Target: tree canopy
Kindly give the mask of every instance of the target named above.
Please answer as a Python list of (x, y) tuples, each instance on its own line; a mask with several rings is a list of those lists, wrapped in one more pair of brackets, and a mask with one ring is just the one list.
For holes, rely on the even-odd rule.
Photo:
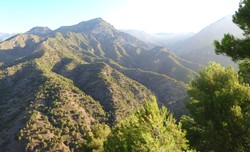
[(239, 80), (240, 77), (232, 67), (225, 68), (216, 63), (210, 63), (209, 66), (204, 68), (196, 79), (191, 82), (188, 92), (189, 98), (187, 106), (191, 114), (192, 118), (188, 117), (189, 116), (182, 117), (183, 128), (187, 129), (187, 137), (189, 140), (191, 145), (201, 151), (250, 151), (250, 89), (249, 85), (241, 84)]
[(250, 0), (244, 0), (240, 2), (239, 8), (238, 10), (233, 17), (233, 22), (239, 26), (243, 31), (244, 38), (237, 38), (230, 34), (225, 34), (223, 39), (222, 39), (220, 43), (218, 40), (214, 41), (215, 49), (216, 53), (218, 54), (222, 54), (226, 55), (230, 57), (239, 64), (239, 74), (243, 77), (243, 81), (246, 83), (250, 83)]
[(112, 152), (116, 152), (120, 151), (125, 152), (138, 152), (159, 151), (157, 152), (174, 151), (176, 152), (181, 151), (188, 150), (188, 146), (187, 141), (185, 137), (185, 133), (181, 129), (180, 124), (176, 126), (176, 121), (173, 117), (165, 107), (159, 108), (155, 99), (152, 103), (148, 102), (144, 105), (142, 109), (138, 110), (135, 114), (131, 116), (116, 127), (115, 127), (105, 143), (105, 151)]
[(229, 56), (233, 58), (232, 59), (236, 61), (248, 58), (250, 58), (250, 49), (249, 51), (250, 45), (250, 0), (244, 0), (240, 2), (239, 8), (238, 10), (233, 17), (233, 22), (239, 26), (243, 31), (245, 36), (246, 37), (242, 39), (236, 38), (233, 35), (229, 34), (225, 34), (223, 40), (222, 38), (221, 42), (217, 41), (214, 42), (216, 53), (220, 54), (224, 54)]

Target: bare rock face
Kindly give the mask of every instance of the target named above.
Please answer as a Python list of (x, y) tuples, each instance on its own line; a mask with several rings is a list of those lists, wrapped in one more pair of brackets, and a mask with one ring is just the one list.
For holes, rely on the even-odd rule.
[(41, 36), (46, 36), (53, 31), (49, 28), (47, 27), (37, 26), (35, 27), (34, 27), (27, 32), (27, 33), (36, 35)]

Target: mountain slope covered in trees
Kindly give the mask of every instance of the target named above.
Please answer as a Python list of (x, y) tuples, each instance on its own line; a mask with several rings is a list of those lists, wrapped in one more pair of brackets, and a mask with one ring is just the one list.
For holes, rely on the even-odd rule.
[[(89, 135), (93, 130), (94, 126), (107, 124), (111, 127), (119, 122), (126, 117), (132, 114), (154, 95), (158, 98), (158, 104), (167, 106), (178, 118), (186, 111), (184, 105), (186, 98), (186, 83), (197, 73), (193, 71), (200, 66), (188, 62), (176, 56), (168, 50), (161, 48), (150, 49), (145, 43), (132, 36), (117, 30), (111, 25), (99, 18), (88, 21), (82, 22), (76, 25), (66, 27), (62, 27), (54, 31), (47, 28), (37, 27), (25, 33), (14, 36), (0, 43), (0, 126), (0, 146), (2, 151), (78, 151), (84, 143), (88, 142)], [(152, 54), (156, 54), (160, 54), (151, 58)], [(177, 77), (181, 73), (183, 77)]]

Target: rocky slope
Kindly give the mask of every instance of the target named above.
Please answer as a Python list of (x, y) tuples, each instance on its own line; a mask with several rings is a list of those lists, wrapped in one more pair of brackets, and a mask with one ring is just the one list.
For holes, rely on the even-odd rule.
[(28, 31), (27, 32), (28, 34), (32, 34), (36, 35), (41, 36), (41, 37), (46, 36), (53, 31), (51, 29), (47, 27), (37, 26), (38, 27), (34, 27)]

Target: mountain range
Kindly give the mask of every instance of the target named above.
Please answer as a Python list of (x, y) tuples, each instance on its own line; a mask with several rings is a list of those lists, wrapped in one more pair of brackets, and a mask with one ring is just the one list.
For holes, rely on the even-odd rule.
[(232, 22), (232, 16), (227, 16), (209, 25), (197, 33), (172, 33), (152, 34), (148, 34), (148, 33), (136, 30), (121, 30), (132, 35), (136, 37), (144, 42), (149, 44), (152, 46), (156, 46), (156, 45), (165, 47), (171, 50), (177, 55), (182, 58), (195, 63), (202, 65), (207, 65), (207, 63), (211, 61), (215, 61), (225, 66), (232, 65), (236, 65), (230, 58), (222, 55), (216, 55), (214, 50), (213, 41), (216, 40), (221, 40), (225, 34), (229, 33), (234, 35), (236, 37), (243, 37), (242, 31), (239, 27)]
[(63, 26), (55, 30), (39, 26), (33, 28), (25, 33), (14, 35), (0, 34), (1, 38), (5, 35), (0, 44), (0, 151), (75, 151), (80, 151), (81, 147), (87, 140), (87, 134), (91, 133), (94, 126), (98, 124), (106, 124), (112, 127), (134, 112), (146, 102), (151, 100), (154, 95), (160, 106), (165, 105), (178, 120), (182, 114), (189, 114), (185, 107), (187, 99), (187, 84), (195, 77), (202, 67), (212, 60), (228, 65), (233, 63), (228, 57), (215, 55), (213, 48), (213, 40), (222, 38), (225, 33), (231, 33), (238, 37), (242, 37), (242, 31), (232, 23), (231, 17), (226, 17), (195, 33), (165, 33), (149, 34), (143, 31), (131, 30), (119, 30), (99, 17), (70, 26)]
[(0, 43), (0, 146), (2, 151), (78, 151), (81, 146), (86, 140), (86, 134), (92, 131), (92, 125), (106, 123), (111, 127), (132, 113), (147, 101), (150, 101), (152, 96), (156, 96), (159, 104), (167, 106), (174, 114), (178, 118), (183, 114), (189, 113), (185, 108), (187, 83), (198, 74), (195, 72), (200, 69), (200, 65), (186, 60), (179, 57), (166, 48), (157, 46), (153, 47), (140, 40), (135, 37), (116, 29), (110, 24), (100, 18), (96, 18), (88, 21), (84, 21), (72, 26), (63, 26), (53, 31), (46, 27), (35, 27), (25, 33), (13, 36)]
[(119, 29), (122, 31), (131, 35), (132, 35), (142, 41), (149, 45), (150, 47), (161, 46), (168, 48), (171, 50), (174, 49), (177, 44), (182, 42), (191, 37), (195, 35), (196, 34), (191, 32), (175, 33), (148, 33), (144, 31), (137, 30), (131, 29)]

